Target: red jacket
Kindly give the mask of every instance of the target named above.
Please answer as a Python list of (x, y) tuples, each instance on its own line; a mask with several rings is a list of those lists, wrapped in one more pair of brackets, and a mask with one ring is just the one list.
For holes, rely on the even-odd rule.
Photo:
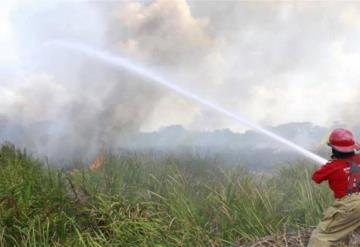
[(348, 184), (350, 165), (352, 158), (357, 163), (360, 168), (360, 153), (354, 156), (346, 159), (337, 159), (331, 160), (327, 163), (314, 172), (312, 178), (316, 183), (320, 183), (328, 179), (329, 186), (334, 193), (335, 198), (342, 198), (348, 194)]

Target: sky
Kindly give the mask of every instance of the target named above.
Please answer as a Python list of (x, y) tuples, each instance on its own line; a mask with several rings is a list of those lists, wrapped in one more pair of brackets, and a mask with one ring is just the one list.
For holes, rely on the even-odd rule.
[[(115, 55), (123, 56), (163, 73), (175, 83), (230, 110), (264, 126), (272, 126), (292, 122), (309, 122), (326, 127), (339, 126), (357, 126), (360, 85), (359, 81), (360, 45), (360, 3), (324, 1), (209, 1), (202, 0), (106, 1), (57, 1), (3, 0), (0, 5), (0, 119), (30, 125), (43, 121), (54, 122), (48, 133), (60, 133), (65, 127), (76, 140), (92, 136), (94, 142), (115, 137), (114, 133), (120, 133), (132, 130), (152, 131), (168, 125), (180, 124), (187, 128), (197, 130), (210, 130), (226, 128), (240, 132), (247, 129), (243, 126), (170, 91), (158, 87), (124, 71), (116, 71), (90, 58), (46, 45), (55, 40), (74, 42), (108, 51)], [(83, 133), (78, 134), (78, 128), (83, 128)]]

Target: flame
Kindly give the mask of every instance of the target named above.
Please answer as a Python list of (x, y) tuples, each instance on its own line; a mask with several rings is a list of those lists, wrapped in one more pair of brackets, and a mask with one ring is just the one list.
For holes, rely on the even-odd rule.
[(89, 169), (92, 171), (98, 170), (103, 164), (105, 159), (105, 156), (102, 154), (98, 154), (93, 162), (90, 164)]

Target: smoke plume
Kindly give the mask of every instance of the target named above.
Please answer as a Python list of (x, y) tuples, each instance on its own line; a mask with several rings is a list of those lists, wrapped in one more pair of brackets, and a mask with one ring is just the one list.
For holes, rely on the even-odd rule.
[[(43, 45), (50, 41), (60, 39), (81, 42), (135, 57), (140, 61), (175, 70), (178, 65), (187, 63), (189, 56), (201, 58), (213, 41), (205, 31), (207, 20), (193, 18), (185, 1), (157, 1), (148, 5), (133, 2), (104, 6), (88, 3), (63, 3), (30, 13), (20, 10), (18, 14), (17, 27), (23, 31), (20, 35), (25, 42), (20, 46), (27, 58), (33, 60), (25, 65), (25, 70), (18, 72), (10, 86), (2, 87), (3, 95), (10, 95), (8, 101), (2, 99), (2, 138), (57, 160), (93, 155), (104, 149), (117, 147), (120, 143), (125, 142), (130, 133), (137, 131), (152, 112), (164, 93), (161, 89), (153, 87), (144, 81), (128, 73), (116, 71), (88, 57), (82, 57), (78, 54), (63, 50), (52, 50)], [(35, 51), (30, 54), (25, 54), (30, 50)]]
[[(356, 121), (358, 81), (360, 75), (357, 65), (360, 61), (359, 36), (360, 5), (356, 3), (301, 2), (272, 2), (156, 0), (152, 1), (84, 2), (55, 1), (51, 3), (23, 4), (12, 8), (8, 7), (7, 20), (11, 25), (12, 37), (16, 42), (5, 41), (16, 48), (17, 59), (4, 61), (0, 59), (0, 107), (1, 138), (57, 160), (93, 155), (104, 149), (115, 147), (127, 142), (133, 132), (140, 130), (155, 130), (163, 126), (179, 124), (194, 130), (211, 130), (225, 127), (237, 131), (244, 131), (243, 127), (201, 107), (124, 71), (117, 71), (88, 57), (60, 49), (50, 49), (46, 44), (54, 40), (73, 41), (109, 51), (115, 54), (123, 54), (145, 65), (149, 65), (169, 74), (182, 86), (231, 110), (265, 125), (274, 125), (300, 121), (310, 121), (318, 125), (331, 126), (336, 122)], [(2, 32), (0, 24), (0, 41), (9, 30)], [(15, 53), (0, 48), (3, 54)]]

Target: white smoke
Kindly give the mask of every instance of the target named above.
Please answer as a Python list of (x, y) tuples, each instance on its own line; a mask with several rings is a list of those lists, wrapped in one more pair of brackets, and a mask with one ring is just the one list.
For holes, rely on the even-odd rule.
[[(189, 9), (184, 1), (160, 1), (146, 7), (136, 3), (122, 3), (109, 11), (109, 7), (88, 3), (65, 3), (49, 6), (42, 10), (36, 9), (29, 13), (22, 9), (18, 11), (17, 25), (21, 39), (20, 53), (26, 60), (11, 79), (12, 83), (2, 88), (3, 99), (0, 103), (3, 109), (1, 113), (4, 119), (2, 137), (55, 159), (64, 159), (95, 154), (104, 148), (115, 147), (120, 143), (126, 141), (127, 134), (139, 129), (151, 113), (164, 92), (148, 85), (144, 81), (126, 73), (120, 73), (100, 63), (74, 53), (64, 54), (64, 50), (50, 50), (46, 43), (56, 39), (72, 40), (127, 54), (147, 63), (155, 63), (159, 66), (172, 68), (185, 63), (187, 58), (200, 48), (206, 51), (206, 47), (211, 40), (204, 30), (207, 24), (205, 20), (198, 20), (192, 17)], [(164, 9), (173, 12), (172, 23), (165, 22), (169, 17)], [(173, 45), (180, 40), (184, 41), (179, 46), (181, 50), (173, 49)], [(161, 34), (165, 36), (163, 42), (155, 44)], [(147, 30), (156, 36), (143, 34)], [(11, 132), (22, 132), (21, 137)]]
[[(243, 114), (264, 125), (301, 121), (311, 121), (317, 124), (330, 126), (335, 121), (346, 122), (343, 112), (350, 112), (350, 117), (356, 113), (359, 71), (356, 66), (360, 61), (359, 32), (360, 7), (359, 3), (287, 2), (271, 2), (156, 0), (152, 1), (92, 2), (65, 1), (26, 3), (16, 8), (12, 5), (0, 11), (0, 25), (0, 43), (7, 47), (12, 44), (6, 63), (0, 60), (0, 111), (4, 124), (2, 137), (33, 148), (41, 153), (56, 157), (93, 154), (102, 148), (119, 144), (127, 139), (127, 133), (138, 130), (153, 130), (166, 125), (180, 124), (193, 129), (209, 130), (228, 127), (234, 130), (245, 130), (241, 126), (170, 92), (156, 88), (129, 74), (117, 72), (88, 58), (65, 52), (45, 49), (43, 44), (58, 39), (76, 42), (122, 54), (171, 74), (181, 85), (234, 111)], [(11, 124), (19, 125), (24, 137), (11, 133), (18, 128), (8, 128)], [(1, 43), (2, 34), (8, 37)]]

